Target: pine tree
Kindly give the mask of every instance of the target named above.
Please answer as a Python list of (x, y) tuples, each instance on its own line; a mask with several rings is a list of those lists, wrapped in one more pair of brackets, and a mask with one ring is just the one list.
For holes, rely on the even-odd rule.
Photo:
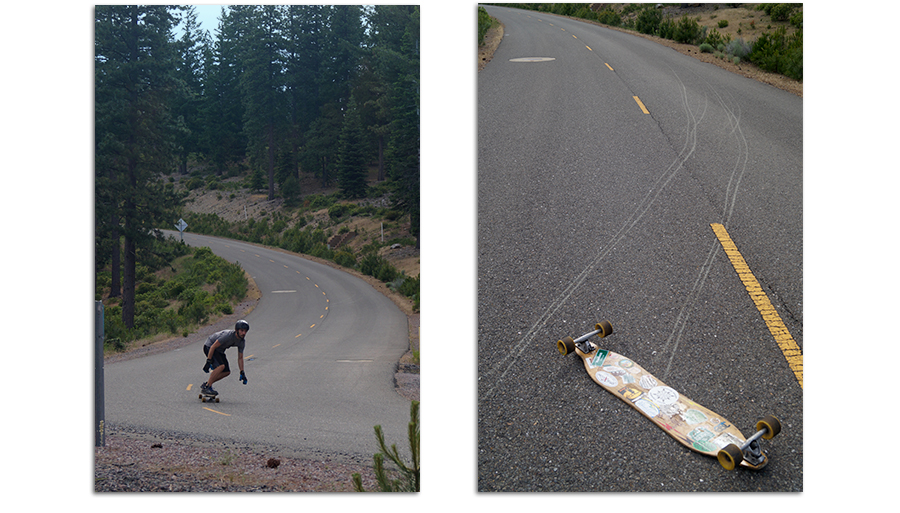
[(181, 12), (182, 37), (175, 43), (179, 55), (175, 70), (180, 88), (175, 98), (174, 113), (179, 124), (178, 145), (179, 168), (182, 174), (187, 173), (187, 162), (189, 154), (200, 152), (201, 136), (204, 121), (201, 116), (201, 112), (204, 95), (203, 80), (206, 56), (210, 53), (209, 48), (211, 44), (208, 33), (200, 28), (196, 18), (196, 9), (192, 6), (183, 6), (178, 8)]
[(392, 199), (395, 207), (409, 214), (411, 223), (410, 231), (417, 239), (417, 247), (420, 243), (419, 217), (420, 205), (420, 161), (419, 146), (420, 142), (419, 105), (419, 60), (418, 56), (419, 34), (418, 9), (415, 9), (406, 25), (402, 38), (400, 53), (403, 57), (397, 65), (397, 71), (391, 89), (391, 102), (393, 118), (391, 125), (391, 134), (387, 152), (388, 170), (388, 177), (393, 194)]
[(134, 327), (136, 269), (138, 248), (149, 244), (154, 237), (156, 227), (163, 224), (175, 203), (174, 193), (159, 180), (161, 174), (171, 172), (175, 164), (174, 125), (170, 110), (176, 81), (173, 76), (175, 54), (171, 34), (173, 19), (170, 6), (97, 6), (95, 12), (95, 139), (96, 143), (95, 170), (99, 222), (110, 222), (100, 233), (110, 237), (109, 244), (117, 248), (120, 234), (124, 238), (123, 257), (122, 321), (127, 328)]
[(259, 163), (265, 160), (268, 179), (268, 200), (274, 200), (275, 172), (275, 158), (279, 134), (286, 124), (284, 113), (286, 99), (283, 92), (283, 73), (281, 29), (282, 21), (281, 11), (278, 6), (267, 5), (258, 7), (253, 11), (246, 40), (247, 45), (242, 55), (243, 72), (241, 77), (244, 111), (244, 130), (248, 138), (248, 151), (252, 161)]
[(338, 169), (339, 175), (339, 183), (341, 191), (345, 198), (358, 198), (365, 197), (367, 184), (366, 183), (367, 173), (365, 156), (363, 152), (363, 133), (360, 121), (360, 117), (355, 98), (351, 96), (344, 118), (340, 138)]

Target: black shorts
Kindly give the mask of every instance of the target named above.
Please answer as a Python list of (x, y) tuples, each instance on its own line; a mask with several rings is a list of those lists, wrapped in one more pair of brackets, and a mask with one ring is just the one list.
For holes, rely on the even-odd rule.
[[(216, 368), (221, 365), (224, 365), (224, 372), (230, 372), (230, 367), (224, 351), (214, 351), (212, 357), (212, 361), (211, 370)], [(209, 347), (203, 345), (203, 351), (209, 360), (210, 357), (209, 354)]]

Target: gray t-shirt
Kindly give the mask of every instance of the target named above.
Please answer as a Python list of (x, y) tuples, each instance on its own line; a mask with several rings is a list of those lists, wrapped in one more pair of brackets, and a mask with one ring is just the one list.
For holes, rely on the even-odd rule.
[(210, 335), (205, 344), (206, 347), (210, 347), (218, 340), (220, 344), (216, 351), (223, 351), (226, 349), (235, 346), (237, 346), (239, 352), (243, 354), (245, 345), (245, 340), (240, 339), (237, 335), (235, 330), (227, 329)]

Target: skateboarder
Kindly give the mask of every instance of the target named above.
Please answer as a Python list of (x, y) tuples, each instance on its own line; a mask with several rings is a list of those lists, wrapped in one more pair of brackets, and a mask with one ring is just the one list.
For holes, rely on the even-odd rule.
[(248, 323), (244, 320), (239, 320), (235, 325), (235, 330), (226, 329), (211, 335), (204, 344), (203, 351), (207, 358), (203, 371), (210, 373), (209, 380), (201, 385), (202, 394), (219, 395), (212, 387), (213, 383), (230, 375), (230, 367), (225, 354), (225, 350), (236, 345), (238, 349), (238, 366), (240, 370), (240, 380), (246, 385), (247, 381), (244, 371), (244, 360), (243, 355), (245, 344), (245, 337), (250, 328)]

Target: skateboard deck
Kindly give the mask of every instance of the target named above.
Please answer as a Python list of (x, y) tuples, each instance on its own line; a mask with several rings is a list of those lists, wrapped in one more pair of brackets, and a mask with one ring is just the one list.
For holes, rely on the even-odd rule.
[(202, 392), (200, 392), (198, 396), (202, 403), (203, 402), (214, 402), (219, 403), (220, 401), (219, 397), (216, 395), (206, 394)]
[(730, 470), (738, 464), (753, 469), (762, 469), (768, 462), (768, 457), (758, 448), (759, 437), (769, 439), (780, 431), (780, 424), (776, 418), (769, 416), (757, 423), (757, 432), (749, 442), (739, 429), (722, 416), (691, 400), (671, 387), (629, 358), (586, 341), (592, 335), (604, 337), (612, 332), (612, 326), (607, 322), (596, 324), (596, 330), (575, 340), (570, 337), (558, 341), (557, 346), (561, 354), (566, 355), (574, 351), (582, 360), (589, 375), (596, 383), (635, 409), (679, 442), (694, 451), (718, 458), (723, 467)]

